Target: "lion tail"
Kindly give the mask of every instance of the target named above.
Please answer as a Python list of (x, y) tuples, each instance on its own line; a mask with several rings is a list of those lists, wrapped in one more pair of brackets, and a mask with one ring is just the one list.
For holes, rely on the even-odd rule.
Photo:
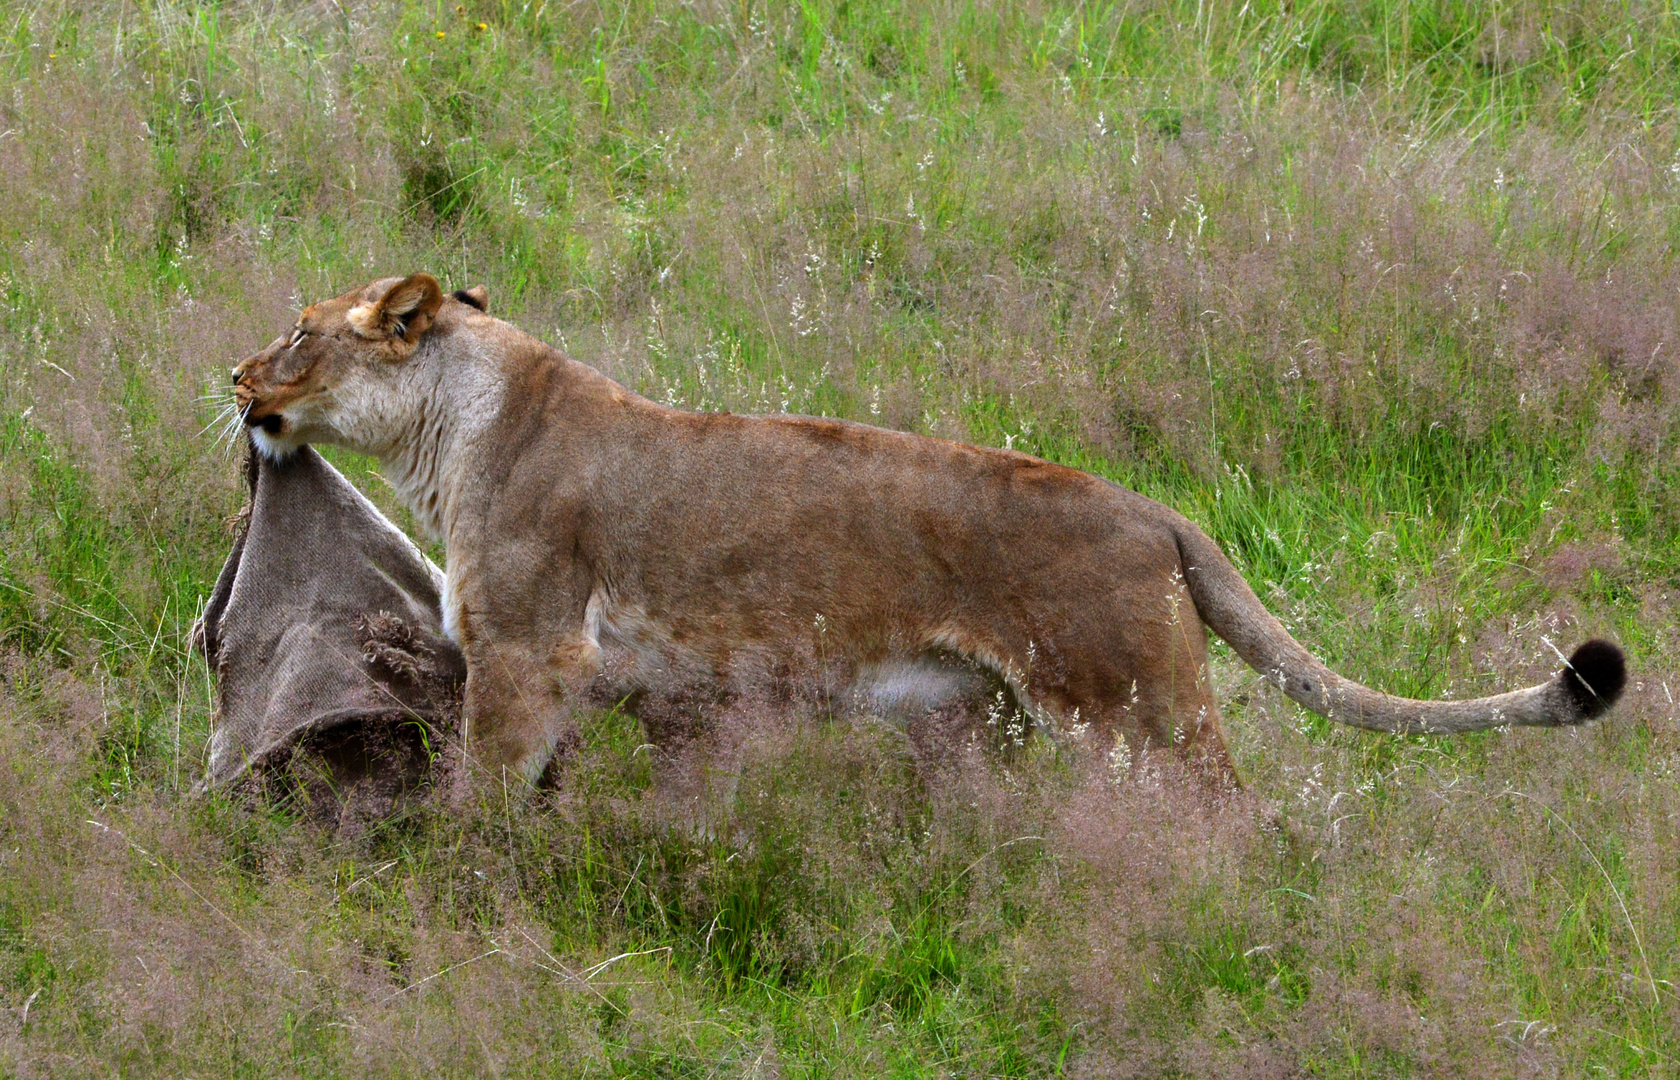
[(1627, 681), (1623, 651), (1611, 642), (1593, 638), (1577, 648), (1554, 678), (1542, 684), (1494, 696), (1459, 701), (1410, 699), (1384, 694), (1340, 676), (1312, 656), (1267, 609), (1217, 545), (1193, 523), (1181, 518), (1174, 526), (1188, 590), (1203, 621), (1261, 675), (1306, 709), (1351, 726), (1398, 733), (1452, 733), (1509, 725), (1555, 726), (1576, 724), (1606, 712), (1621, 695)]

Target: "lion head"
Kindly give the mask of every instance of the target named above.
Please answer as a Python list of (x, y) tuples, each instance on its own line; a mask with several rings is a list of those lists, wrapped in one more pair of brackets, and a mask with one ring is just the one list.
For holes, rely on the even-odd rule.
[(446, 298), (436, 278), (422, 273), (403, 278), (386, 278), (305, 308), (288, 332), (232, 369), (235, 403), (259, 450), (274, 459), (285, 458), (307, 442), (331, 443), (380, 456), (401, 433), (423, 387), (415, 385), (436, 374), (413, 362), (424, 337), (450, 301), (483, 312), (487, 297), (482, 287), (457, 291)]

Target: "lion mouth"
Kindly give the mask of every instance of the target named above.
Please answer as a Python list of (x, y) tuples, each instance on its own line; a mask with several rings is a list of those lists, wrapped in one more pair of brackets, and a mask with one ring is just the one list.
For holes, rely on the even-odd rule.
[(255, 417), (247, 413), (245, 417), (245, 422), (247, 426), (260, 428), (266, 433), (272, 436), (277, 436), (283, 433), (285, 425), (285, 420), (282, 414), (275, 413), (260, 417)]

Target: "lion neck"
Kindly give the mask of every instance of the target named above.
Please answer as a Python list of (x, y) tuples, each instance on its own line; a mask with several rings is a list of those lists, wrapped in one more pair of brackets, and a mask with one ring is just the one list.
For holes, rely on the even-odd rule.
[(473, 459), (483, 453), (488, 442), (486, 434), (503, 410), (507, 383), (501, 351), (469, 337), (462, 349), (447, 340), (416, 354), (414, 369), (402, 394), (406, 405), (393, 435), (376, 452), (382, 472), (400, 501), (413, 513), (419, 525), (433, 539), (447, 542), (462, 500), (466, 478), (476, 474)]

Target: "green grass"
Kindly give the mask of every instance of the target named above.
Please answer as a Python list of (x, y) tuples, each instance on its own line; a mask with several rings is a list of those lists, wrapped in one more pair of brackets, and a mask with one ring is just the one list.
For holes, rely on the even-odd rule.
[[(1679, 850), (1677, 367), (1680, 15), (1661, 3), (694, 4), (241, 5), (37, 1), (0, 19), (0, 740), (0, 1075), (1192, 1076), (1669, 1075), (1675, 1071)], [(1613, 717), (1581, 732), (1492, 733), (1453, 740), (1379, 738), (1297, 713), (1218, 646), (1214, 669), (1234, 753), (1259, 806), (1207, 808), (1150, 785), (1089, 783), (1093, 764), (1068, 747), (994, 748), (935, 784), (891, 733), (808, 718), (763, 723), (740, 751), (657, 763), (632, 717), (602, 713), (561, 795), (424, 812), (353, 835), (319, 835), (283, 806), (186, 797), (201, 764), (213, 683), (185, 640), (228, 546), (238, 461), (206, 433), (230, 364), (279, 333), (295, 306), (376, 276), (420, 270), (491, 289), (491, 309), (657, 399), (694, 408), (823, 413), (1032, 452), (1112, 478), (1179, 508), (1211, 531), (1296, 635), (1340, 670), (1396, 693), (1476, 695), (1533, 681), (1589, 633), (1627, 647), (1636, 684)], [(372, 462), (334, 452), (331, 458), (404, 525)]]

